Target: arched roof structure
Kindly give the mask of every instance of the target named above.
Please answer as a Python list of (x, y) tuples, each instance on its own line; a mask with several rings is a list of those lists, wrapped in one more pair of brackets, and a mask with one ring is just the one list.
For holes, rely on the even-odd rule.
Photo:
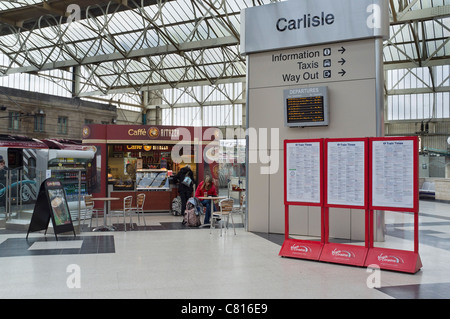
[[(240, 53), (240, 13), (242, 9), (277, 2), (273, 0), (108, 0), (12, 0), (0, 2), (0, 77), (16, 74), (31, 74), (43, 77), (65, 88), (73, 97), (102, 99), (114, 101), (117, 96), (131, 96), (137, 107), (145, 107), (147, 102), (142, 102), (142, 92), (161, 92), (166, 89), (177, 88), (193, 96), (195, 101), (201, 101), (193, 87), (204, 86), (218, 87), (225, 83), (245, 82), (246, 72), (246, 60)], [(417, 93), (450, 92), (449, 66), (450, 58), (450, 0), (389, 0), (391, 25), (390, 36), (384, 47), (385, 70), (405, 70), (386, 85), (386, 95)], [(406, 86), (399, 83), (406, 78), (416, 78), (417, 85)]]

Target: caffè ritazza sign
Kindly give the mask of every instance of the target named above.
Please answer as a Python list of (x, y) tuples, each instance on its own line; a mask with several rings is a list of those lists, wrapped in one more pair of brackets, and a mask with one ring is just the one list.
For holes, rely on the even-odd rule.
[(165, 128), (151, 127), (147, 129), (145, 128), (140, 128), (136, 129), (134, 128), (130, 128), (127, 132), (128, 136), (147, 136), (154, 139), (159, 138), (176, 138), (180, 137), (180, 129), (178, 128)]

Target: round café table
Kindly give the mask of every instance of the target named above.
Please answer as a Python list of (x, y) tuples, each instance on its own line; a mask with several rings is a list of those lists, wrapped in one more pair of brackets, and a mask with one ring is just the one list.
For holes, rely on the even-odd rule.
[[(198, 199), (203, 200), (211, 200), (211, 215), (210, 217), (211, 219), (214, 211), (214, 200), (219, 200), (229, 198), (225, 196), (218, 196), (212, 197), (214, 196), (210, 196), (204, 197), (206, 196), (200, 196), (202, 197), (197, 197)], [(210, 227), (210, 224), (203, 224), (199, 227)]]
[(93, 231), (114, 231), (115, 229), (116, 228), (112, 226), (108, 226), (107, 223), (108, 203), (112, 201), (119, 200), (120, 200), (120, 198), (112, 197), (98, 197), (96, 198), (92, 198), (93, 201), (103, 201), (104, 203), (104, 207), (103, 214), (104, 224), (101, 226), (94, 228)]

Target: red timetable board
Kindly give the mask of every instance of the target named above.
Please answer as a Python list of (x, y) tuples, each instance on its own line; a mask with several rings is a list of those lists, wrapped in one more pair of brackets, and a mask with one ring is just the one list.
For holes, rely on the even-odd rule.
[(418, 137), (386, 137), (382, 138), (369, 138), (370, 157), (369, 172), (370, 177), (369, 194), (370, 198), (369, 205), (369, 219), (373, 221), (373, 210), (384, 210), (401, 212), (410, 212), (414, 214), (414, 251), (375, 247), (372, 232), (369, 239), (369, 252), (364, 265), (377, 265), (382, 269), (412, 273), (416, 273), (422, 266), (418, 250), (419, 246), (418, 236), (419, 212), (418, 173)]
[(305, 259), (318, 260), (322, 251), (323, 243), (323, 237), (318, 241), (314, 241), (294, 239), (289, 237), (289, 205), (314, 206), (321, 206), (321, 223), (323, 226), (323, 139), (305, 139), (301, 140), (284, 140), (284, 192), (285, 214), (285, 240), (279, 253), (279, 256)]
[[(324, 169), (325, 167), (324, 178), (325, 182), (324, 199), (325, 208), (324, 215), (324, 246), (320, 258), (321, 261), (347, 264), (358, 266), (363, 266), (367, 255), (369, 244), (368, 192), (368, 159), (369, 153), (368, 142), (368, 138), (341, 138), (339, 139), (326, 139), (324, 147)], [(365, 210), (361, 213), (365, 215), (365, 246), (333, 243), (329, 243), (329, 230), (330, 226), (329, 211), (329, 207), (351, 208)]]

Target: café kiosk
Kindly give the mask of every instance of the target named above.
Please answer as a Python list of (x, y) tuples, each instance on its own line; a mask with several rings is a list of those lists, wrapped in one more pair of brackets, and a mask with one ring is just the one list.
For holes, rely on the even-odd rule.
[(137, 194), (144, 192), (146, 196), (144, 207), (144, 211), (148, 212), (157, 211), (170, 211), (172, 201), (178, 194), (177, 186), (173, 182), (172, 178), (184, 165), (189, 164), (194, 173), (195, 181), (202, 181), (205, 174), (210, 174), (217, 183), (219, 166), (218, 157), (204, 156), (218, 151), (218, 138), (220, 134), (219, 129), (206, 127), (151, 126), (147, 125), (127, 125), (91, 124), (83, 127), (83, 144), (96, 146), (97, 152), (97, 171), (99, 183), (97, 191), (93, 193), (93, 197), (114, 197), (122, 199), (111, 203), (110, 209), (121, 209), (123, 204), (123, 198), (131, 195), (135, 204)]

